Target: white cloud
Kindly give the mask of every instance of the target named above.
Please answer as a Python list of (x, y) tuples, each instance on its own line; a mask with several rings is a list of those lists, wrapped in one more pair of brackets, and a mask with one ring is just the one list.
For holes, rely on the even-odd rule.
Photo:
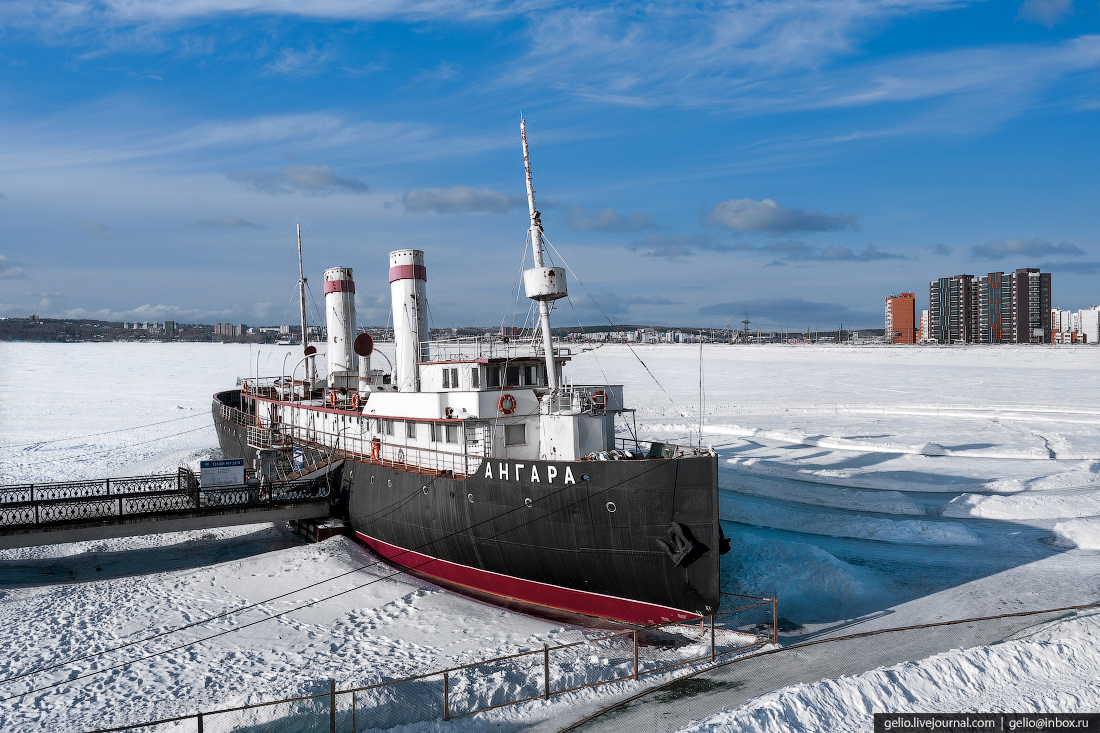
[(1025, 240), (1016, 238), (1007, 238), (971, 247), (971, 256), (976, 259), (1002, 260), (1009, 256), (1016, 255), (1029, 257), (1055, 255), (1074, 256), (1082, 256), (1087, 254), (1073, 243), (1063, 242), (1056, 245), (1038, 238)]
[(203, 228), (260, 228), (259, 226), (249, 221), (243, 219), (232, 217), (223, 217), (213, 220), (200, 220), (196, 223)]
[(0, 279), (21, 279), (27, 277), (22, 263), (12, 261), (0, 254)]
[(644, 230), (657, 228), (656, 223), (646, 214), (639, 212), (634, 212), (628, 217), (611, 208), (594, 209), (590, 210), (575, 206), (569, 206), (566, 215), (568, 225), (575, 231), (624, 232), (636, 232)]
[(457, 185), (447, 188), (423, 189), (413, 189), (404, 194), (401, 201), (406, 211), (419, 213), (428, 212), (440, 214), (449, 214), (483, 212), (501, 212), (521, 206), (525, 203), (525, 198), (518, 196), (514, 196), (488, 189), (477, 189), (465, 186)]
[(827, 214), (815, 210), (784, 207), (771, 199), (757, 201), (750, 199), (736, 199), (723, 202), (715, 206), (706, 216), (707, 223), (720, 226), (729, 230), (741, 232), (783, 234), (798, 232), (820, 232), (859, 228), (857, 215)]
[(292, 76), (307, 76), (320, 73), (324, 68), (334, 57), (328, 52), (323, 52), (311, 47), (305, 50), (283, 49), (274, 60), (265, 65), (270, 72)]
[(369, 191), (369, 186), (358, 178), (337, 176), (328, 166), (305, 165), (303, 166), (288, 166), (274, 172), (239, 170), (230, 171), (226, 175), (230, 180), (243, 183), (251, 190), (271, 195), (283, 195), (296, 192), (317, 196), (325, 196), (336, 193), (361, 194)]
[(1060, 23), (1073, 13), (1073, 0), (1025, 0), (1020, 6), (1017, 19), (1029, 20), (1043, 25), (1049, 28)]

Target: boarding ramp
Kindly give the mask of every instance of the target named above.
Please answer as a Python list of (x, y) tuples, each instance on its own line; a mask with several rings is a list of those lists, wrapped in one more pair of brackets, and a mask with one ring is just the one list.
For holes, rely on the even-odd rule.
[(339, 489), (342, 462), (336, 461), (320, 466), (308, 473), (282, 481), (264, 482), (253, 480), (246, 483), (203, 488), (193, 472), (183, 467), (173, 474), (67, 482), (0, 485), (0, 550), (6, 549), (279, 521), (299, 521), (329, 517)]

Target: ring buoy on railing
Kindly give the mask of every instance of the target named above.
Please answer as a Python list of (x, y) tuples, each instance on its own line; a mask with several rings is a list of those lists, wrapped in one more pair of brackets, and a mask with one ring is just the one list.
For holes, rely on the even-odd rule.
[(248, 393), (248, 385), (247, 381), (243, 381), (242, 386), (242, 392), (246, 394)]
[(607, 398), (604, 390), (596, 390), (590, 395), (595, 406), (599, 409), (605, 408), (607, 404)]
[(335, 408), (337, 403), (337, 393), (333, 390), (329, 390), (329, 402), (331, 407)]
[(379, 438), (373, 438), (371, 442), (371, 461), (380, 461), (381, 443)]
[(517, 402), (513, 395), (506, 393), (498, 399), (498, 409), (502, 414), (509, 415), (515, 411), (517, 404)]
[(354, 392), (351, 401), (351, 405), (352, 409), (358, 409), (360, 406), (360, 396), (358, 392)]

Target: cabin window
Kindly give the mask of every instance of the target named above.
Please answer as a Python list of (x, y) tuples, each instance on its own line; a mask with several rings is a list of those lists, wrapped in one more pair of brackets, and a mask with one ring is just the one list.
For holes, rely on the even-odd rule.
[(506, 386), (520, 386), (520, 366), (508, 366), (506, 369)]
[(381, 432), (388, 436), (393, 436), (395, 431), (394, 428), (394, 420), (388, 419), (383, 418), (381, 421), (382, 425), (382, 430)]
[(520, 424), (512, 425), (505, 425), (505, 446), (520, 445), (526, 444), (525, 429), (525, 424)]
[(430, 423), (432, 441), (437, 442), (458, 443), (458, 426), (453, 424)]
[(479, 388), (480, 384), (480, 380), (479, 377), (480, 371), (478, 367), (472, 367), (471, 370), (471, 387), (475, 389)]
[(488, 367), (486, 371), (487, 377), (487, 386), (492, 388), (493, 387), (501, 387), (500, 374), (500, 369), (497, 367)]
[(444, 368), (442, 371), (442, 387), (446, 389), (446, 388), (450, 388), (450, 369)]
[(450, 368), (452, 388), (457, 388), (460, 386), (459, 383), (458, 368)]
[(524, 368), (525, 372), (525, 384), (530, 385), (538, 385), (538, 366), (529, 366)]
[(412, 421), (406, 421), (405, 426), (406, 434), (406, 438), (415, 440), (417, 436), (417, 423)]

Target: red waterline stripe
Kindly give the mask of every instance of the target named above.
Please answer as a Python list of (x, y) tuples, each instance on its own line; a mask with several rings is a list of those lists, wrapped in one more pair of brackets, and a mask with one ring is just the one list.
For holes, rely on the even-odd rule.
[(400, 548), (356, 531), (357, 536), (376, 552), (397, 565), (411, 569), (418, 573), (505, 598), (522, 601), (554, 609), (567, 611), (639, 625), (646, 625), (678, 620), (698, 620), (700, 615), (663, 606), (527, 580), (461, 565)]
[(425, 281), (427, 280), (426, 271), (426, 267), (422, 265), (399, 265), (397, 266), (392, 266), (389, 271), (389, 280), (391, 283), (397, 280), (404, 279), (419, 279)]
[(345, 292), (356, 293), (354, 281), (350, 280), (333, 280), (324, 282), (324, 294), (326, 295), (332, 292)]

